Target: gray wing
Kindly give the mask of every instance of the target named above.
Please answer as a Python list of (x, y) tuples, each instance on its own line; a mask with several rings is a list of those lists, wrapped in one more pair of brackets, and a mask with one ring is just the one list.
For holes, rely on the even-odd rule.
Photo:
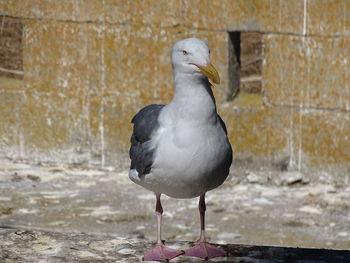
[(224, 122), (218, 113), (217, 115), (221, 126), (225, 132), (226, 136), (227, 134), (227, 130), (226, 126)]
[[(228, 153), (225, 159), (224, 166), (228, 169), (228, 173), (229, 173), (229, 169), (232, 163), (233, 155), (232, 151), (232, 147), (229, 141), (228, 141), (229, 147), (230, 148)], [(217, 115), (221, 126), (225, 132), (225, 133), (227, 137), (227, 129), (225, 124), (221, 117), (218, 115)], [(228, 138), (226, 139), (228, 140)]]
[(133, 132), (131, 138), (131, 146), (129, 151), (129, 155), (131, 160), (131, 165), (130, 169), (136, 169), (140, 176), (150, 173), (151, 169), (154, 159), (154, 149), (149, 148), (149, 141), (151, 140), (154, 133), (159, 127), (158, 117), (164, 105), (153, 104), (145, 107), (138, 112), (133, 118), (131, 122), (134, 124), (133, 128)]

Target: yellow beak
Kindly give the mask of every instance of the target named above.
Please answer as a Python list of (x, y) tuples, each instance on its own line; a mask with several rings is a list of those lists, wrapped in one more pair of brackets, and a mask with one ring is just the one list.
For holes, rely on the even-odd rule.
[(220, 78), (219, 74), (214, 66), (210, 63), (205, 66), (200, 66), (195, 64), (201, 71), (204, 75), (208, 77), (212, 82), (216, 84), (220, 84)]

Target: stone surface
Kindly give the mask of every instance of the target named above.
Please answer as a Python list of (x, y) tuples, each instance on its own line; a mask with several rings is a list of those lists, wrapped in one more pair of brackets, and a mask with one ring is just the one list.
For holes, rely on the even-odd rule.
[(97, 0), (91, 0), (87, 3), (86, 1), (82, 0), (64, 0), (59, 2), (50, 0), (25, 0), (21, 1), (15, 0), (7, 0), (3, 8), (5, 14), (27, 18), (32, 19), (49, 19), (67, 21), (93, 21), (98, 22), (102, 20), (104, 15), (104, 8), (103, 1)]
[(272, 0), (274, 1), (245, 0), (231, 1), (227, 0), (223, 1), (218, 0), (212, 1), (202, 0), (196, 1), (184, 1), (184, 10), (185, 22), (192, 27), (209, 29), (213, 28), (228, 31), (244, 30), (256, 31), (293, 33), (298, 34), (302, 33), (303, 25), (303, 15), (304, 1), (300, 0), (294, 1), (282, 1)]
[[(52, 0), (8, 0), (0, 6), (5, 14), (33, 19), (47, 19), (80, 22), (105, 22), (119, 24), (131, 24), (136, 25), (145, 24), (165, 27), (183, 25), (190, 28), (227, 31), (242, 30), (300, 34), (323, 35), (337, 36), (342, 35), (349, 35), (349, 16), (347, 11), (349, 4), (347, 0), (308, 0), (284, 1), (274, 0), (270, 1), (250, 0), (238, 0), (234, 1), (224, 0), (216, 0), (212, 1), (202, 0), (165, 1), (161, 2), (153, 0), (141, 1), (92, 0), (88, 2), (81, 0), (63, 0), (59, 2)], [(320, 9), (328, 11), (319, 13)]]
[[(91, 146), (102, 155), (106, 152), (112, 152), (127, 148), (129, 143), (129, 135), (131, 131), (130, 120), (139, 108), (149, 103), (166, 103), (172, 96), (172, 79), (170, 58), (171, 48), (176, 39), (187, 37), (191, 35), (181, 29), (163, 29), (137, 26), (133, 27), (120, 27), (112, 25), (102, 25), (31, 21), (26, 21), (26, 41), (24, 51), (27, 55), (24, 60), (26, 91), (26, 101), (21, 111), (25, 114), (21, 122), (24, 136), (24, 144), (28, 152), (35, 151), (46, 151), (52, 149), (65, 149), (73, 145), (89, 151)], [(222, 43), (214, 49), (213, 61), (217, 61), (219, 70), (223, 72), (223, 66), (226, 62), (226, 57), (223, 51), (225, 46), (226, 34), (218, 32), (198, 32), (193, 35), (206, 38), (210, 43), (222, 38)], [(224, 91), (216, 90), (219, 99), (223, 97)], [(147, 54), (148, 63), (144, 63)], [(84, 47), (76, 50), (75, 46)]]
[[(302, 151), (308, 157), (311, 162), (320, 163), (325, 161), (328, 163), (343, 163), (343, 165), (349, 169), (350, 151), (350, 136), (349, 138), (350, 130), (350, 115), (346, 113), (341, 113), (341, 112), (333, 114), (330, 112), (321, 113), (312, 111), (303, 113), (300, 125), (301, 127), (301, 131), (304, 135), (302, 138)], [(310, 154), (311, 152), (316, 154), (317, 158)]]
[[(349, 36), (350, 32), (349, 25), (350, 21), (349, 10), (350, 5), (349, 1), (345, 0), (337, 1), (339, 0), (324, 0), (320, 1), (316, 0), (308, 0), (307, 3), (307, 11), (308, 15), (307, 20), (307, 33), (313, 35), (345, 35)], [(327, 12), (320, 12), (320, 10), (327, 10)]]
[(283, 173), (282, 173), (280, 177), (281, 183), (282, 184), (288, 185), (292, 185), (297, 183), (301, 183), (303, 180), (303, 174), (297, 171), (291, 171)]
[(129, 1), (108, 0), (104, 3), (107, 7), (105, 11), (106, 17), (106, 21), (110, 23), (126, 23), (136, 25), (150, 25), (164, 27), (177, 26), (182, 23), (182, 19), (183, 15), (182, 11), (183, 1), (172, 0), (170, 1), (165, 1), (149, 0), (143, 1), (139, 0), (133, 1)]
[[(69, 165), (55, 164), (33, 164), (22, 162), (14, 162), (7, 159), (0, 159), (0, 227), (30, 230), (38, 229), (48, 231), (71, 233), (86, 233), (102, 235), (111, 235), (146, 242), (149, 247), (156, 237), (156, 229), (154, 212), (155, 206), (154, 194), (138, 186), (130, 181), (127, 174), (128, 163), (125, 156), (116, 167), (106, 167), (102, 169), (90, 168), (80, 164)], [(336, 185), (326, 181), (321, 185), (312, 179), (309, 184), (294, 184), (290, 186), (281, 186), (279, 181), (273, 179), (282, 176), (277, 170), (272, 174), (268, 170), (259, 169), (253, 172), (262, 180), (258, 183), (247, 183), (248, 172), (236, 164), (228, 180), (219, 188), (207, 194), (207, 236), (210, 242), (222, 244), (237, 244), (338, 249), (350, 249), (349, 230), (350, 207), (348, 201), (350, 197), (350, 187), (345, 185)], [(162, 202), (164, 211), (163, 226), (163, 239), (170, 242), (194, 241), (198, 239), (200, 225), (198, 209), (198, 199), (178, 200), (162, 196)], [(145, 246), (141, 244), (127, 248), (140, 250)], [(104, 248), (116, 251), (111, 244), (105, 244)], [(322, 176), (315, 173), (311, 178)], [(87, 250), (92, 254), (97, 251)], [(137, 257), (142, 256), (139, 251)]]
[(263, 70), (264, 88), (270, 103), (275, 105), (292, 106), (321, 109), (348, 111), (350, 110), (350, 90), (347, 86), (349, 75), (349, 65), (350, 55), (349, 48), (350, 44), (348, 38), (303, 37), (299, 36), (273, 35), (266, 35), (264, 45), (265, 64)]

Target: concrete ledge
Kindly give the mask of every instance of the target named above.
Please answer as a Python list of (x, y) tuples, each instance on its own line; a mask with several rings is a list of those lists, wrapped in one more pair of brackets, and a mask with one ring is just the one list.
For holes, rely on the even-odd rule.
[[(0, 261), (5, 263), (20, 262), (140, 262), (145, 251), (154, 245), (150, 242), (146, 242), (142, 240), (128, 239), (115, 236), (103, 235), (96, 235), (81, 233), (68, 233), (48, 232), (37, 230), (28, 230), (9, 228), (0, 228)], [(337, 263), (348, 262), (350, 255), (350, 251), (339, 250), (293, 248), (262, 246), (253, 246), (233, 244), (221, 246), (229, 252), (228, 258), (218, 258), (211, 261), (217, 262), (262, 262), (266, 263), (279, 262), (310, 262), (314, 263), (337, 262)], [(172, 247), (180, 247), (184, 249), (193, 245), (193, 242), (166, 243)], [(183, 256), (171, 261), (174, 262), (203, 262), (197, 259)]]

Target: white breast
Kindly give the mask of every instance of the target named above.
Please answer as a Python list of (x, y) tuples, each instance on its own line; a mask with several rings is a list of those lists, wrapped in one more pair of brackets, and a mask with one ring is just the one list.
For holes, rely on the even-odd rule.
[(177, 198), (190, 198), (198, 196), (220, 185), (227, 178), (227, 167), (221, 167), (227, 157), (227, 153), (230, 149), (225, 133), (218, 122), (198, 125), (192, 123), (180, 122), (175, 125), (161, 128), (155, 138), (156, 146), (155, 160), (150, 174), (146, 175), (144, 178), (143, 186), (153, 191), (166, 194), (166, 195)]

